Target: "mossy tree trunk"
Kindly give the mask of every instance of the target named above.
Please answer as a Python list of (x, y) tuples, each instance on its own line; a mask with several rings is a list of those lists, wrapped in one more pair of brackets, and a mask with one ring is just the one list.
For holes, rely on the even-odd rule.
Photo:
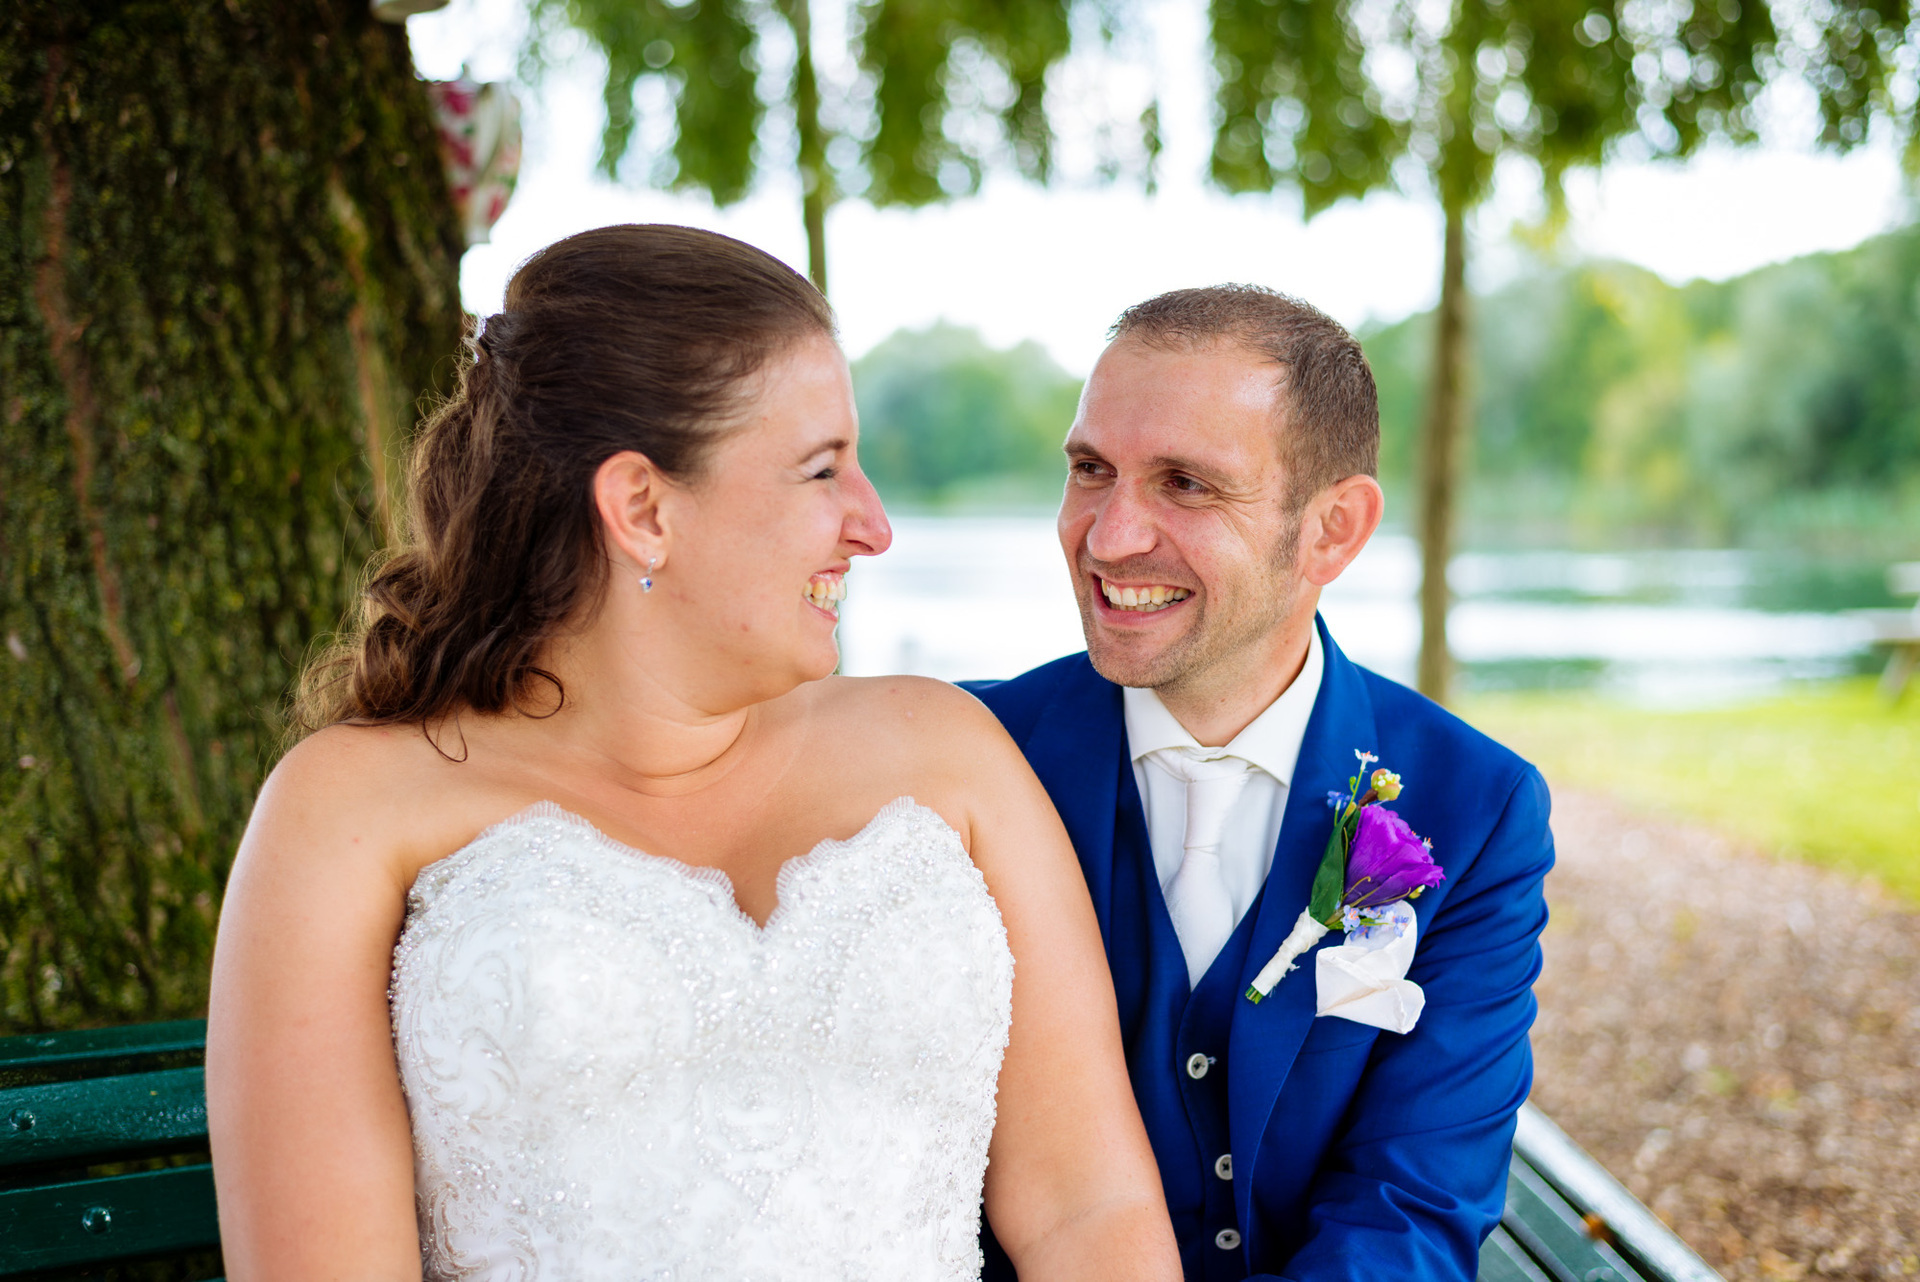
[(336, 627), (392, 515), (394, 468), (419, 397), (447, 375), (459, 336), (458, 233), (440, 170), (429, 108), (400, 30), (371, 22), (364, 0), (154, 0), (150, 3), (13, 0), (0, 15), (0, 635), (0, 1031), (187, 1015), (203, 1008), (218, 898), (253, 796), (278, 750), (289, 683), (315, 638)]

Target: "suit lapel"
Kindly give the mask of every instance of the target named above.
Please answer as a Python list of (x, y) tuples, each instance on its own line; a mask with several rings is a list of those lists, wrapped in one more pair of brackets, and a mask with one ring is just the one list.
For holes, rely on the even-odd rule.
[(1060, 685), (1027, 742), (1021, 746), (1054, 803), (1081, 862), (1106, 946), (1111, 948), (1115, 830), (1120, 769), (1128, 760), (1121, 689), (1100, 677), (1084, 659)]
[[(1333, 819), (1325, 800), (1328, 791), (1345, 789), (1356, 767), (1355, 750), (1378, 751), (1378, 742), (1370, 698), (1358, 669), (1338, 649), (1322, 622), (1316, 619), (1325, 658), (1324, 678), (1304, 735), (1274, 855), (1236, 994), (1229, 1040), (1230, 1140), (1236, 1166), (1251, 1176), (1258, 1146), (1287, 1075), (1316, 1014), (1314, 958), (1309, 952), (1258, 1006), (1244, 999), (1246, 987), (1279, 947), (1307, 902)], [(1235, 1179), (1235, 1198), (1240, 1224), (1250, 1224), (1251, 1179)]]

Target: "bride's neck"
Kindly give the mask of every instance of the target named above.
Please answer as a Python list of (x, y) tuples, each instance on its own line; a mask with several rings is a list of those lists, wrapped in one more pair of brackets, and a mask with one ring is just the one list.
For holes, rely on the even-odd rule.
[[(732, 769), (742, 756), (759, 716), (760, 704), (725, 697), (686, 678), (668, 656), (643, 657), (631, 636), (622, 638), (609, 628), (591, 627), (582, 633), (553, 643), (540, 666), (553, 673), (565, 691), (564, 703), (550, 720), (584, 767), (604, 772), (609, 781), (638, 792), (673, 794), (702, 788)], [(545, 709), (533, 707), (528, 710), (536, 716)]]

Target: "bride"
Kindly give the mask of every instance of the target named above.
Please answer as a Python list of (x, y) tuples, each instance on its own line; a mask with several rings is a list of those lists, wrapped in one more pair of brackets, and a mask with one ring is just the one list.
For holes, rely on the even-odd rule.
[(859, 465), (849, 377), (824, 299), (770, 256), (721, 236), (682, 228), (627, 225), (563, 239), (522, 266), (449, 403), (426, 425), (410, 477), (414, 540), (375, 573), (355, 637), (307, 676), (304, 710), (315, 731), (283, 758), (262, 790), (231, 875), (216, 951), (206, 1076), (225, 1261), (231, 1279), (956, 1279), (978, 1276), (980, 1209), (1025, 1278), (1177, 1278), (1179, 1267), (1155, 1168), (1129, 1085), (1096, 922), (1071, 849), (1044, 793), (989, 712), (952, 687), (926, 680), (836, 678), (835, 617), (852, 559), (885, 551), (891, 530)]

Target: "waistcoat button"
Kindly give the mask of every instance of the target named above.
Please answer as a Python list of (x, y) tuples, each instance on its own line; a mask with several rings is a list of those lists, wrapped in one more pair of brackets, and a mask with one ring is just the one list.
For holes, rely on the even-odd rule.
[(1197, 1052), (1188, 1058), (1185, 1067), (1189, 1077), (1196, 1080), (1202, 1078), (1207, 1074), (1210, 1062), (1207, 1056)]
[(1231, 1154), (1223, 1154), (1216, 1161), (1214, 1165), (1214, 1173), (1219, 1179), (1230, 1181), (1233, 1177), (1233, 1168)]
[(1231, 1227), (1220, 1231), (1215, 1238), (1216, 1246), (1220, 1249), (1230, 1251), (1238, 1248), (1241, 1243), (1241, 1235)]

